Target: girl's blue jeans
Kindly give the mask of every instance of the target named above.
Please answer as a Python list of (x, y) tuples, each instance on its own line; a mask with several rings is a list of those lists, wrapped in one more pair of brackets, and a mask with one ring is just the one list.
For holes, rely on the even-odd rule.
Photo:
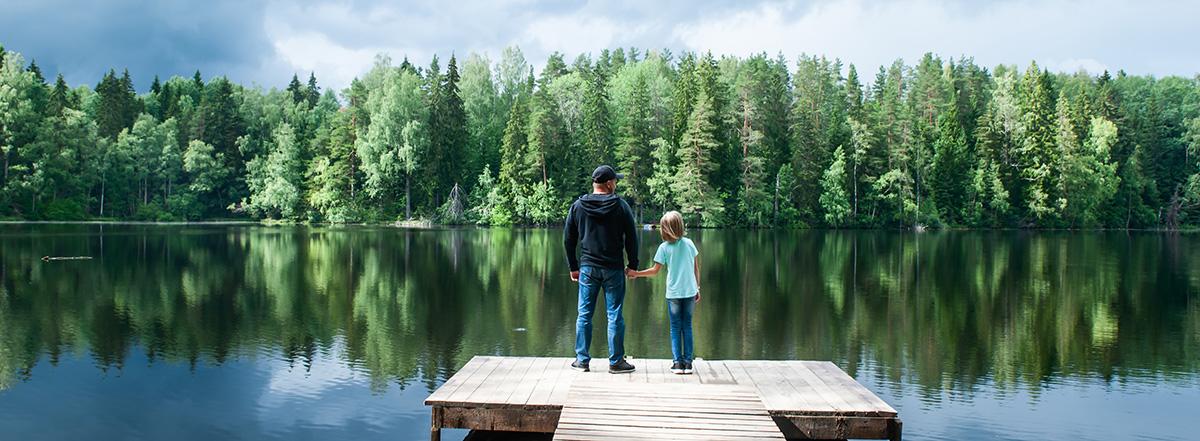
[(693, 341), (692, 318), (695, 306), (695, 297), (678, 299), (668, 299), (668, 313), (670, 325), (670, 333), (673, 361), (689, 363), (694, 360), (693, 347)]

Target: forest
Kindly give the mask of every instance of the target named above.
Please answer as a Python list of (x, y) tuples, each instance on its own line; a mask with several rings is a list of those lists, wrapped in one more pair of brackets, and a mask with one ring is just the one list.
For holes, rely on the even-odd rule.
[(497, 60), (475, 53), (443, 61), (435, 56), (424, 66), (379, 55), (370, 70), (339, 92), (321, 87), (314, 73), (293, 76), (286, 90), (246, 87), (219, 76), (155, 78), (148, 91), (139, 94), (128, 71), (109, 70), (94, 87), (47, 80), (36, 63), (0, 46), (0, 218), (12, 220), (162, 220), (266, 219), (298, 222), (369, 223), (419, 219), (442, 224), (557, 225), (574, 198), (590, 190), (590, 171), (605, 162), (627, 175), (617, 189), (644, 222), (653, 222), (664, 209), (679, 209), (692, 225), (714, 227), (857, 228), (1183, 228), (1200, 226), (1200, 77), (1052, 72), (1038, 65), (981, 67), (971, 57), (945, 58), (929, 53), (912, 66), (899, 59), (870, 76), (837, 59), (803, 54), (793, 61), (764, 53), (746, 57), (620, 48), (569, 58), (555, 52), (536, 70), (516, 46), (504, 49)]

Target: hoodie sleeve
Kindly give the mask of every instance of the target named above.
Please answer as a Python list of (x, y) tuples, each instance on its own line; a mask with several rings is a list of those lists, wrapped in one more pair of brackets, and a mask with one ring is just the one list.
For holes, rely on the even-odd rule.
[(570, 208), (565, 221), (563, 237), (564, 246), (570, 271), (574, 272), (579, 270), (579, 262), (577, 252), (579, 237), (578, 227), (576, 217), (576, 208), (577, 204), (573, 203)]
[(636, 270), (640, 268), (640, 264), (638, 254), (638, 245), (639, 237), (632, 209), (624, 200), (620, 202), (624, 212), (625, 229), (624, 234), (624, 246), (628, 261), (628, 268)]

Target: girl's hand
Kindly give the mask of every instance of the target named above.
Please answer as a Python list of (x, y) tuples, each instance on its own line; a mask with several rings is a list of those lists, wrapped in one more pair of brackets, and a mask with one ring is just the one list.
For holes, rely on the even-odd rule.
[(701, 298), (700, 292), (698, 290), (696, 294), (694, 297), (694, 302), (698, 304), (700, 302)]

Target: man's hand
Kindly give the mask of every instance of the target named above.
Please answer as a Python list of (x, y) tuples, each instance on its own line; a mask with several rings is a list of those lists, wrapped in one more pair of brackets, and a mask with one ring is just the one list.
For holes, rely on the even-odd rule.
[(570, 273), (570, 277), (572, 281), (578, 282), (580, 272), (578, 271), (571, 271)]
[(636, 278), (638, 275), (638, 271), (630, 268), (626, 268), (625, 270), (625, 274), (627, 278)]
[(694, 302), (698, 304), (700, 302), (701, 298), (700, 292), (698, 290), (694, 298)]

